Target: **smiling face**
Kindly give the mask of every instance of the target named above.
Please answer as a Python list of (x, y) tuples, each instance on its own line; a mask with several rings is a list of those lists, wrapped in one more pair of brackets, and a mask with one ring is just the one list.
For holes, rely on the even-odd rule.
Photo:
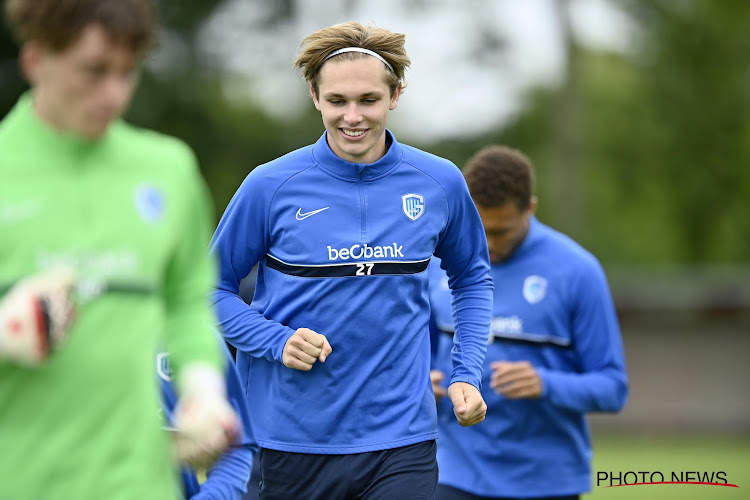
[(39, 42), (30, 42), (23, 48), (22, 65), (32, 85), (34, 108), (43, 120), (59, 130), (90, 139), (96, 139), (104, 133), (111, 122), (121, 116), (129, 103), (137, 82), (137, 67), (140, 57), (126, 45), (113, 43), (100, 25), (92, 24), (83, 30), (80, 37), (69, 47), (59, 52), (50, 50)]
[(388, 112), (396, 108), (401, 90), (401, 84), (391, 95), (386, 78), (387, 69), (381, 61), (371, 56), (366, 56), (352, 60), (330, 60), (324, 63), (319, 72), (318, 93), (311, 89), (316, 109), (320, 110), (327, 135), (328, 145), (337, 156), (352, 163), (374, 163), (386, 153), (385, 134)]

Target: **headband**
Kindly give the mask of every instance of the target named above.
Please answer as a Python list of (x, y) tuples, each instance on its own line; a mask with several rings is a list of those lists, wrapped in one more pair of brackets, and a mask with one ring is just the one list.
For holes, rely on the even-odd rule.
[(395, 74), (395, 71), (391, 64), (382, 57), (382, 56), (371, 50), (359, 47), (346, 47), (334, 51), (326, 56), (323, 62), (337, 55), (348, 52), (358, 52), (370, 55), (380, 60)]

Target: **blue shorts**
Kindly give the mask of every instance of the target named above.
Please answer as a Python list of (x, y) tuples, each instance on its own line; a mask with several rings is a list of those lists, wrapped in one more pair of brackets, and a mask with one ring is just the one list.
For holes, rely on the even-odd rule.
[(294, 453), (265, 449), (260, 450), (259, 458), (261, 475), (260, 496), (261, 500), (346, 500), (350, 499), (365, 500), (434, 500), (439, 472), (436, 459), (436, 444), (433, 440), (397, 448), (357, 454), (334, 455)]

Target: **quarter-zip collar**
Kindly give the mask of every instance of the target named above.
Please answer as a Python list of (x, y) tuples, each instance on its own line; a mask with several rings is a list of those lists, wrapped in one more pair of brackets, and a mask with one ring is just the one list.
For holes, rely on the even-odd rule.
[(315, 162), (325, 170), (337, 177), (353, 181), (362, 180), (366, 181), (375, 179), (386, 175), (402, 161), (403, 150), (391, 132), (385, 129), (387, 150), (386, 154), (375, 162), (370, 164), (356, 163), (349, 162), (335, 155), (327, 142), (327, 132), (324, 132), (320, 139), (313, 145), (312, 152)]

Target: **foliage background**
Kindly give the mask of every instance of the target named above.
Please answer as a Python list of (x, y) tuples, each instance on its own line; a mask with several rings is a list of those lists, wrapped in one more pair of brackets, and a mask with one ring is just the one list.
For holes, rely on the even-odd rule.
[[(499, 125), (467, 137), (412, 138), (396, 130), (400, 140), (442, 155), (461, 165), (477, 148), (491, 142), (506, 143), (526, 151), (538, 167), (539, 217), (574, 237), (597, 254), (605, 264), (669, 265), (710, 264), (746, 264), (750, 251), (750, 219), (746, 205), (750, 195), (750, 82), (747, 63), (750, 50), (750, 4), (741, 0), (714, 2), (707, 0), (627, 0), (611, 4), (627, 16), (635, 29), (624, 51), (603, 50), (578, 42), (569, 14), (579, 0), (551, 0), (547, 3), (556, 9), (562, 49), (566, 58), (558, 82), (527, 87), (516, 104), (518, 111)], [(247, 28), (276, 37), (291, 36), (286, 26), (304, 13), (298, 2), (228, 1), (224, 2), (186, 1), (157, 3), (165, 31), (158, 56), (149, 60), (128, 118), (134, 123), (176, 135), (189, 143), (196, 150), (220, 215), (238, 184), (252, 167), (316, 140), (324, 128), (312, 106), (289, 117), (270, 113), (251, 97), (238, 102), (226, 88), (238, 76), (225, 71), (206, 47), (206, 22), (228, 2), (238, 9), (261, 10)], [(0, 35), (0, 116), (5, 114), (24, 87), (16, 68), (16, 48), (4, 30)], [(493, 45), (483, 36), (484, 61), (477, 55), (477, 70), (488, 69), (510, 50), (498, 30)], [(461, 89), (445, 88), (431, 120), (440, 119), (439, 108), (451, 106), (452, 98), (473, 91), (468, 80)], [(321, 22), (338, 22), (364, 2), (339, 2), (342, 12), (318, 14)], [(416, 13), (451, 9), (451, 3), (421, 1), (410, 7)], [(265, 50), (250, 38), (246, 46), (240, 39), (231, 50), (239, 53)], [(262, 68), (234, 83), (251, 89)], [(281, 69), (291, 75), (291, 52), (285, 55)], [(410, 87), (401, 102), (427, 89)], [(297, 94), (306, 92), (305, 83), (298, 77)], [(301, 36), (285, 45), (295, 48)], [(502, 0), (476, 4), (508, 3)]]

